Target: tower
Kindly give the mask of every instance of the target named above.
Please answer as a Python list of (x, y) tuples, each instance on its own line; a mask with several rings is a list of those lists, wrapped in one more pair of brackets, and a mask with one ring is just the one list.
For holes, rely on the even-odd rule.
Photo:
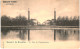
[(30, 12), (28, 7), (28, 22), (30, 19)]
[(54, 7), (54, 19), (56, 22), (56, 9)]

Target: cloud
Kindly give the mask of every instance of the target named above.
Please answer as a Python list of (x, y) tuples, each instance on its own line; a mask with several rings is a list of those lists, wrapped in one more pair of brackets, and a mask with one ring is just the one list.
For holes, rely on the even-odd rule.
[(42, 22), (48, 19), (53, 19), (54, 13), (54, 8), (56, 8), (56, 11), (57, 17), (60, 16), (78, 16), (78, 0), (17, 0), (17, 3), (14, 5), (3, 5), (2, 8), (2, 15), (5, 15), (3, 14), (8, 15), (12, 17), (15, 17), (20, 14), (26, 16), (27, 18), (28, 15), (28, 11), (27, 13), (29, 7), (30, 9), (31, 18), (37, 19)]

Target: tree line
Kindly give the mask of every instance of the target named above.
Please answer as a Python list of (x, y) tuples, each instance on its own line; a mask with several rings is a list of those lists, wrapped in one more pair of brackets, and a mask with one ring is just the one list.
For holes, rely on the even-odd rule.
[[(56, 25), (63, 26), (79, 26), (79, 16), (74, 16), (73, 18), (71, 17), (69, 18), (68, 16), (64, 17), (59, 16), (56, 20), (55, 23)], [(54, 20), (51, 20), (50, 22), (50, 26), (51, 25), (55, 24), (52, 22)]]
[(25, 16), (22, 16), (20, 15), (14, 18), (10, 18), (9, 16), (3, 15), (1, 18), (1, 26), (24, 26), (30, 24), (30, 25), (34, 25), (34, 24), (33, 20), (29, 20), (29, 22)]
[[(21, 26), (30, 25), (34, 25), (36, 23), (34, 21), (30, 19), (31, 20), (26, 20), (28, 19), (24, 16), (22, 16), (20, 15), (14, 18), (8, 17), (10, 16), (3, 15), (1, 18), (1, 26)], [(79, 26), (79, 15), (78, 17), (76, 16), (72, 17), (74, 18), (70, 17), (72, 18), (68, 18), (68, 16), (64, 17), (59, 16), (56, 20), (56, 21), (53, 22), (53, 20), (50, 20), (49, 24), (52, 25), (54, 25), (55, 22), (55, 25), (62, 26)]]

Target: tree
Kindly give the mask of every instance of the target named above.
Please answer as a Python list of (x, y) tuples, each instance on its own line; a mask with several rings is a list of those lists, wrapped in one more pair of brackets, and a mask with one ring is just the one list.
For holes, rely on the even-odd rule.
[(9, 17), (5, 15), (4, 14), (1, 18), (1, 26), (10, 26), (11, 25), (11, 21), (10, 17)]

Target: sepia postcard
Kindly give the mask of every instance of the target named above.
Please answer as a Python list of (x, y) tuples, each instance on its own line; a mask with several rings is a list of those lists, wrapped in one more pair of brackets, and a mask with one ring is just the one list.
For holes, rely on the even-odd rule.
[(80, 48), (79, 43), (80, 43), (79, 40), (79, 0), (2, 0), (0, 1), (1, 7), (1, 33), (0, 32), (1, 36), (1, 49), (78, 49)]

